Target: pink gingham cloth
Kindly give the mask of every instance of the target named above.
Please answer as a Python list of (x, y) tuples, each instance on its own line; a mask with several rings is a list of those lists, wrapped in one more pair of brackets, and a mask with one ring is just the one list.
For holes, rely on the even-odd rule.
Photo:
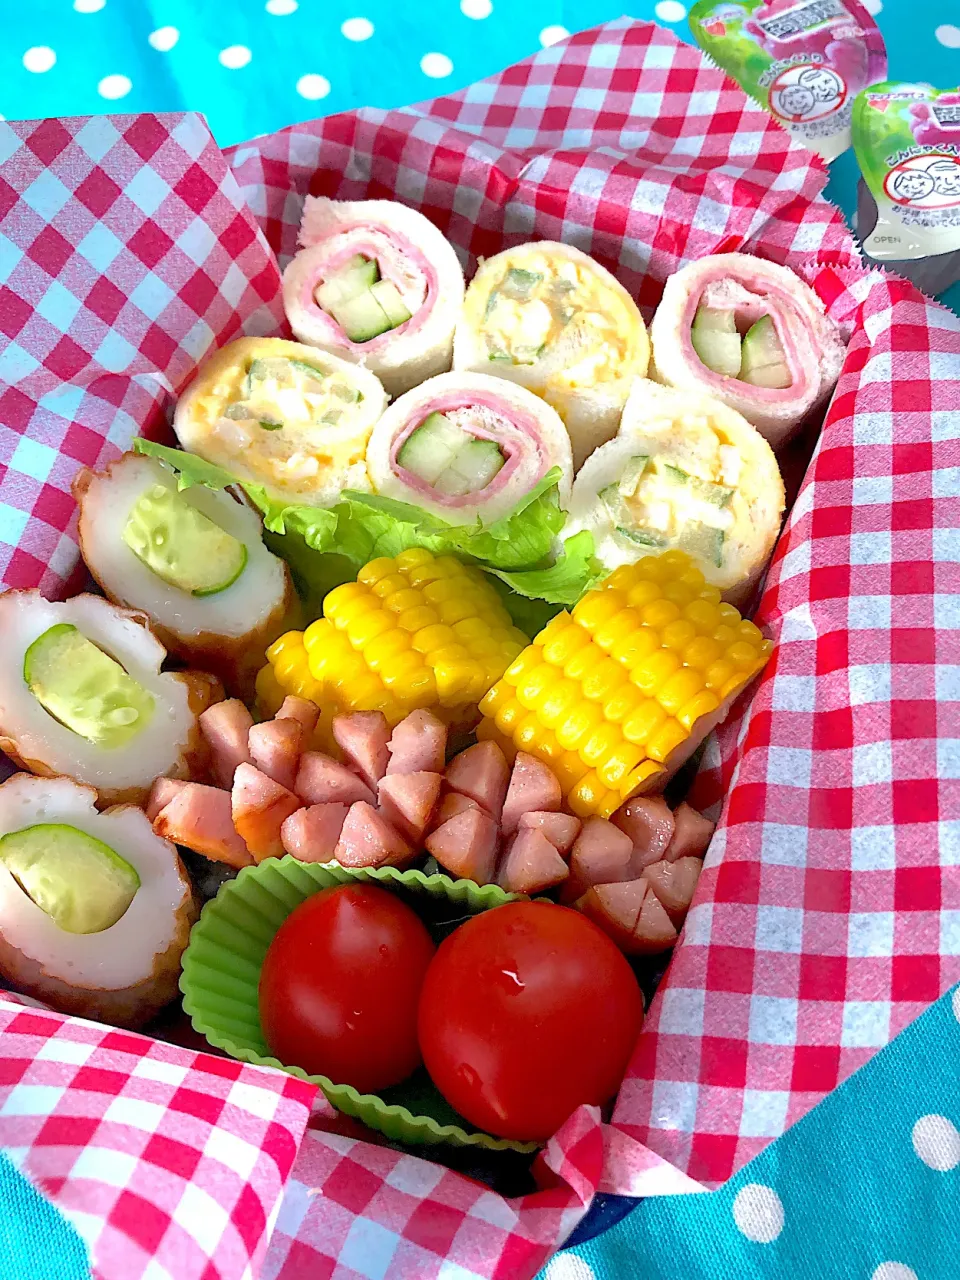
[[(132, 117), (13, 126), (0, 172), (0, 230), (23, 255), (3, 286), (21, 303), (11, 322), (0, 293), (0, 329), (15, 327), (0, 359), (2, 458), (0, 529), (7, 584), (63, 588), (77, 564), (67, 487), (77, 464), (111, 456), (139, 430), (160, 431), (163, 412), (205, 348), (243, 333), (278, 332), (277, 269), (293, 253), (303, 196), (396, 197), (424, 211), (456, 244), (465, 264), (526, 238), (558, 238), (595, 254), (652, 310), (665, 277), (688, 259), (740, 247), (789, 264), (810, 281), (852, 339), (847, 363), (817, 452), (779, 547), (759, 615), (780, 645), (749, 706), (721, 731), (696, 786), (702, 805), (725, 803), (685, 933), (649, 1016), (609, 1126), (587, 1107), (570, 1119), (537, 1163), (543, 1190), (511, 1201), (427, 1158), (335, 1132), (320, 1106), (301, 1145), (259, 1273), (274, 1280), (530, 1278), (585, 1212), (596, 1189), (646, 1195), (696, 1192), (726, 1179), (959, 978), (960, 690), (957, 662), (960, 461), (954, 425), (960, 414), (960, 321), (896, 280), (863, 271), (839, 213), (819, 197), (827, 172), (700, 55), (652, 25), (621, 20), (575, 37), (456, 95), (397, 112), (365, 110), (291, 128), (219, 154), (196, 117)], [(141, 1275), (148, 1245), (134, 1217), (123, 1222), (130, 1253), (95, 1259), (104, 1277)], [(222, 1065), (192, 1054), (187, 1086), (204, 1095)], [(206, 1221), (192, 1229), (197, 1260), (226, 1246)], [(243, 1274), (211, 1261), (208, 1273), (183, 1265), (176, 1280)], [(249, 1265), (256, 1265), (273, 1221), (268, 1210)], [(60, 237), (39, 244), (46, 218)], [(150, 135), (146, 157), (129, 138)], [(11, 1038), (0, 1033), (1, 1070)]]

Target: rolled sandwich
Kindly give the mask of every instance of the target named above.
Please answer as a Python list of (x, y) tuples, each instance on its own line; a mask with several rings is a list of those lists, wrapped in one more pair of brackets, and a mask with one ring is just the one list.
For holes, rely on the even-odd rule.
[(282, 274), (285, 312), (295, 335), (302, 342), (364, 365), (379, 377), (390, 395), (397, 395), (451, 367), (453, 335), (464, 297), (463, 272), (453, 247), (424, 215), (393, 200), (349, 202), (307, 196), (300, 233), (301, 249)]
[(776, 449), (833, 390), (843, 364), (845, 345), (840, 331), (813, 290), (789, 269), (743, 253), (711, 255), (688, 265), (669, 278), (651, 325), (652, 356), (650, 377), (676, 388), (709, 393), (743, 415)]
[(761, 435), (735, 411), (708, 396), (665, 388), (646, 380), (638, 380), (624, 411), (620, 433), (592, 454), (575, 479), (565, 536), (587, 528), (593, 533), (597, 557), (608, 570), (675, 548), (688, 553), (706, 578), (731, 604), (746, 600), (769, 559), (778, 533), (784, 504), (784, 488), (773, 452)]
[(486, 372), (515, 381), (539, 394), (558, 411), (569, 432), (575, 469), (579, 467), (592, 450), (615, 434), (633, 378), (647, 374), (649, 344), (643, 320), (633, 299), (614, 277), (587, 254), (563, 244), (546, 241), (516, 246), (483, 262), (468, 289), (454, 344), (454, 368)]
[(156, 458), (127, 453), (99, 473), (83, 469), (74, 481), (73, 492), (79, 503), (79, 540), (85, 563), (107, 596), (115, 603), (144, 611), (167, 650), (219, 676), (232, 691), (250, 697), (268, 645), (291, 624), (295, 599), (287, 565), (264, 547), (260, 516), (229, 494), (197, 484), (179, 492), (175, 475)]
[(138, 808), (126, 804), (97, 813), (95, 791), (65, 778), (42, 779), (19, 773), (0, 786), (0, 972), (15, 988), (68, 1013), (136, 1029), (177, 996), (181, 957), (198, 914), (190, 883), (174, 846), (154, 833), (147, 816)]
[(3, 660), (0, 669), (0, 748), (20, 766), (42, 776), (64, 775), (97, 789), (104, 804), (142, 800), (157, 776), (189, 777), (191, 765), (203, 756), (197, 716), (218, 696), (213, 678), (202, 672), (160, 673), (167, 651), (147, 627), (145, 615), (118, 607), (93, 594), (81, 594), (63, 603), (47, 601), (35, 589), (0, 594), (0, 633), (3, 637)]
[(275, 338), (243, 338), (229, 344), (205, 361), (177, 405), (173, 425), (182, 447), (233, 474), (238, 481), (264, 487), (271, 498), (323, 508), (335, 504), (344, 488), (369, 489), (363, 457), (370, 432), (386, 406), (386, 395), (378, 379), (367, 370), (316, 349)]
[(455, 525), (490, 524), (510, 512), (554, 466), (560, 469), (559, 497), (564, 507), (570, 491), (571, 458), (569, 437), (557, 413), (531, 392), (484, 374), (451, 373), (439, 375), (394, 401), (374, 429), (366, 455), (374, 492), (415, 505)]

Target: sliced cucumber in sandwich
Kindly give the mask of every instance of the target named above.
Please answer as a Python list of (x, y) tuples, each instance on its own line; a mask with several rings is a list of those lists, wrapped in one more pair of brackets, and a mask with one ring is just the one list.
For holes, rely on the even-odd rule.
[(314, 299), (320, 307), (329, 312), (344, 302), (368, 290), (379, 278), (379, 269), (376, 260), (367, 259), (361, 255), (355, 255), (314, 290)]
[(741, 338), (737, 329), (735, 313), (730, 310), (720, 310), (701, 305), (698, 309), (691, 328), (691, 339), (695, 352), (702, 363), (713, 372), (726, 376), (737, 377), (741, 370)]
[(676, 542), (677, 547), (694, 558), (718, 567), (722, 566), (725, 531), (696, 521), (690, 521), (681, 530)]
[(756, 386), (773, 389), (785, 389), (791, 386), (792, 380), (782, 345), (771, 317), (767, 315), (760, 318), (745, 334), (742, 341), (742, 363), (739, 375), (741, 380)]
[(471, 438), (460, 450), (452, 462), (435, 480), (434, 487), (446, 496), (459, 496), (479, 492), (490, 483), (504, 465), (504, 458), (497, 444), (491, 440)]
[(397, 289), (390, 281), (380, 279), (378, 263), (356, 254), (341, 268), (315, 290), (314, 297), (318, 305), (330, 314), (341, 327), (350, 341), (359, 343), (367, 341), (406, 322), (412, 317)]
[(658, 474), (667, 485), (686, 488), (693, 497), (721, 508), (726, 506), (733, 496), (734, 488), (716, 484), (691, 474), (674, 464), (658, 462), (657, 467)]
[(399, 465), (412, 472), (431, 486), (443, 471), (447, 468), (471, 437), (439, 412), (433, 412), (411, 434), (404, 443), (397, 454), (397, 461)]

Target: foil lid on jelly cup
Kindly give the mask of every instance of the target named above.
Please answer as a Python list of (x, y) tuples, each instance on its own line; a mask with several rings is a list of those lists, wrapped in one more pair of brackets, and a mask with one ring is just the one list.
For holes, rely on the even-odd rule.
[(876, 205), (876, 224), (871, 228), (859, 226), (865, 252), (874, 259), (885, 262), (927, 258), (960, 250), (960, 90), (941, 91), (924, 84), (885, 82), (859, 93), (854, 106), (853, 137), (856, 157), (864, 179)]
[(887, 76), (886, 48), (876, 23), (858, 0), (761, 0), (699, 0), (690, 11), (689, 24), (696, 42), (785, 128), (825, 160), (833, 160), (850, 146), (853, 101), (860, 90)]

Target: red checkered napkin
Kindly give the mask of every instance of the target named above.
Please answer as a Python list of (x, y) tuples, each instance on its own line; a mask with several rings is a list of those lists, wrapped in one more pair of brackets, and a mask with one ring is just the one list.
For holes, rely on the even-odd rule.
[(0, 576), (7, 587), (41, 586), (48, 595), (62, 590), (79, 564), (70, 481), (80, 465), (98, 465), (122, 452), (136, 435), (160, 428), (171, 393), (180, 389), (209, 348), (242, 335), (275, 332), (282, 319), (277, 264), (200, 116), (171, 114), (0, 123)]
[[(781, 644), (749, 711), (726, 728), (699, 785), (708, 802), (730, 791), (687, 929), (643, 1035), (610, 1129), (579, 1112), (552, 1143), (541, 1172), (552, 1172), (552, 1189), (508, 1202), (434, 1163), (315, 1130), (302, 1147), (264, 1270), (273, 1278), (529, 1277), (583, 1211), (596, 1187), (642, 1194), (694, 1191), (728, 1176), (959, 977), (960, 907), (957, 897), (960, 684), (955, 675), (958, 462), (951, 424), (960, 412), (960, 330), (957, 320), (896, 281), (864, 273), (838, 212), (819, 198), (826, 171), (699, 54), (653, 26), (623, 20), (578, 36), (461, 93), (398, 112), (364, 111), (307, 124), (232, 149), (227, 159), (244, 198), (282, 261), (293, 252), (302, 197), (308, 192), (349, 198), (396, 196), (426, 212), (456, 243), (465, 263), (531, 236), (558, 238), (596, 254), (652, 309), (665, 276), (691, 257), (744, 247), (789, 264), (806, 276), (852, 335), (850, 354), (819, 450), (777, 555), (761, 615)], [(207, 256), (193, 262), (219, 297), (229, 276), (240, 290), (222, 330), (172, 302), (163, 327), (187, 353), (148, 359), (122, 305), (97, 341), (127, 341), (136, 375), (106, 369), (89, 339), (81, 372), (45, 382), (47, 348), (25, 338), (14, 406), (33, 394), (31, 412), (13, 421), (24, 472), (38, 443), (53, 451), (60, 503), (78, 457), (62, 444), (80, 421), (94, 461), (116, 416), (132, 432), (135, 422), (104, 409), (103, 388), (120, 387), (144, 409), (135, 425), (150, 426), (167, 382), (176, 388), (203, 347), (276, 320), (276, 273), (216, 152), (196, 165), (214, 176), (209, 208), (247, 231), (239, 255), (222, 251), (220, 222)], [(63, 259), (32, 242), (17, 270), (44, 273), (48, 312), (72, 329), (67, 277), (83, 246)], [(80, 185), (58, 152), (49, 158), (63, 193), (58, 231), (71, 247), (88, 234)], [(116, 202), (139, 180), (177, 186), (156, 155), (117, 184)], [(46, 561), (15, 552), (7, 569), (8, 582), (40, 582)], [(5, 495), (29, 542), (45, 519), (31, 503)], [(58, 436), (43, 440), (58, 395), (70, 403)], [(159, 215), (141, 211), (122, 224), (130, 241)], [(91, 124), (40, 125), (78, 139)], [(206, 1066), (197, 1059), (189, 1087), (206, 1092)], [(61, 579), (73, 554), (55, 537)], [(117, 137), (138, 126), (131, 119), (108, 124)]]
[(22, 1005), (0, 993), (0, 1148), (75, 1226), (89, 1246), (96, 1280), (238, 1280), (258, 1269), (317, 1090), (296, 1078)]

